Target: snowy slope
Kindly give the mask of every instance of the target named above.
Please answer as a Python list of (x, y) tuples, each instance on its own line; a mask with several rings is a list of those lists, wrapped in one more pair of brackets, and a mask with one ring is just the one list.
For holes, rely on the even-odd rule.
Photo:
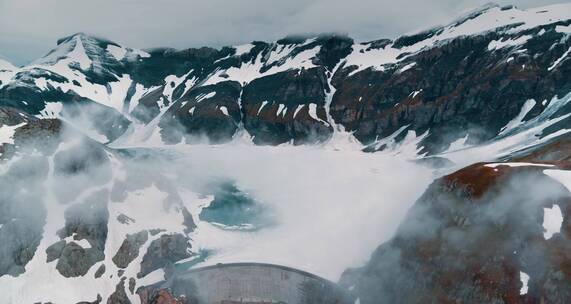
[(528, 40), (530, 36), (519, 36), (519, 33), (533, 28), (547, 25), (570, 19), (571, 4), (566, 3), (524, 10), (519, 9), (515, 6), (501, 7), (497, 5), (487, 5), (470, 13), (446, 26), (434, 28), (428, 31), (415, 35), (425, 36), (412, 44), (401, 46), (394, 42), (382, 48), (372, 49), (368, 43), (354, 45), (353, 51), (346, 59), (347, 66), (358, 66), (352, 73), (353, 74), (370, 67), (381, 71), (385, 65), (397, 63), (418, 52), (441, 45), (459, 37), (485, 34), (493, 31), (518, 36), (518, 38), (495, 41), (490, 44), (489, 49), (493, 50), (507, 46), (516, 46), (522, 44)]
[[(382, 71), (398, 74), (408, 74), (423, 67), (414, 61), (416, 55), (431, 49), (438, 48), (458, 39), (494, 34), (487, 47), (490, 57), (495, 52), (513, 50), (513, 55), (505, 59), (504, 64), (514, 63), (516, 58), (528, 54), (525, 45), (550, 30), (549, 25), (559, 23), (555, 28), (555, 33), (568, 34), (571, 7), (567, 3), (525, 10), (494, 5), (488, 5), (469, 13), (447, 25), (433, 28), (427, 31), (400, 37), (394, 41), (358, 43), (327, 35), (310, 38), (287, 38), (273, 42), (257, 42), (220, 49), (156, 50), (147, 52), (128, 48), (107, 40), (80, 33), (61, 39), (57, 47), (45, 56), (17, 70), (9, 66), (1, 75), (4, 89), (28, 88), (52, 99), (54, 90), (69, 95), (68, 100), (80, 96), (115, 111), (131, 125), (128, 132), (117, 140), (118, 144), (140, 144), (152, 137), (158, 144), (165, 142), (161, 122), (164, 116), (174, 105), (188, 103), (187, 95), (199, 88), (235, 81), (245, 90), (266, 80), (296, 70), (299, 76), (307, 71), (317, 69), (320, 77), (329, 79), (329, 84), (323, 84), (322, 95), (332, 96), (323, 111), (330, 117), (321, 116), (321, 100), (307, 100), (299, 104), (288, 105), (282, 101), (267, 99), (258, 101), (236, 100), (242, 113), (238, 124), (249, 126), (244, 120), (262, 120), (265, 124), (275, 120), (293, 121), (297, 124), (307, 116), (296, 114), (307, 112), (313, 126), (324, 122), (333, 126), (331, 111), (333, 94), (329, 95), (335, 75), (354, 76), (365, 70)], [(547, 70), (563, 69), (569, 54), (568, 50), (551, 61)], [(415, 88), (410, 94), (412, 99), (425, 97), (422, 88)], [(14, 102), (30, 102), (27, 97), (17, 95)], [(249, 118), (250, 106), (257, 109), (256, 118)], [(550, 38), (553, 43), (565, 45), (565, 39)], [(62, 102), (41, 97), (46, 104)], [(289, 140), (299, 138), (299, 134), (288, 134)], [(216, 104), (217, 109), (228, 109), (227, 105)], [(297, 94), (306, 94), (309, 90), (304, 88)], [(105, 142), (114, 138), (94, 138)], [(186, 124), (184, 116), (179, 123)], [(310, 106), (316, 104), (315, 112)], [(267, 112), (275, 112), (271, 117)]]
[(0, 88), (6, 85), (12, 78), (18, 69), (18, 68), (11, 64), (11, 63), (4, 59), (0, 56)]

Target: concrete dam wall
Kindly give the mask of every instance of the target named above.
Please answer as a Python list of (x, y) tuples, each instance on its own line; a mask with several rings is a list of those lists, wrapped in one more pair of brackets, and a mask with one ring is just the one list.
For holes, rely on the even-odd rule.
[(248, 304), (272, 303), (293, 304), (346, 304), (355, 302), (347, 292), (336, 284), (312, 274), (296, 269), (278, 265), (254, 263), (236, 263), (232, 264), (222, 264), (194, 269), (181, 273), (176, 274), (173, 278), (159, 288), (166, 289), (175, 297), (184, 296), (185, 301), (189, 303), (220, 304), (235, 304), (239, 303)]

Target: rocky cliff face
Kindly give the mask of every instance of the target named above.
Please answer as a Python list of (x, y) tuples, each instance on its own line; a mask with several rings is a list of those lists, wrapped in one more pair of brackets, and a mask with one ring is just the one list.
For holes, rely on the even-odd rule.
[[(565, 186), (549, 177), (567, 168), (550, 164), (495, 163), (473, 165), (436, 180), (416, 203), (392, 240), (376, 249), (366, 267), (347, 271), (342, 279), (345, 284), (352, 286), (362, 303), (390, 302), (395, 303), (478, 303), (566, 303), (571, 295), (568, 283), (571, 279), (568, 267), (569, 227), (569, 190)], [(550, 210), (558, 210), (562, 218), (555, 233), (547, 231)]]
[(144, 51), (127, 48), (110, 41), (81, 34), (77, 34), (60, 40), (57, 47), (44, 57), (27, 66), (3, 71), (0, 94), (3, 104), (43, 117), (63, 117), (79, 125), (91, 124), (96, 131), (90, 136), (101, 142), (113, 141), (117, 144), (139, 144), (153, 139), (156, 144), (205, 141), (216, 143), (228, 141), (240, 130), (245, 130), (257, 144), (278, 144), (292, 141), (296, 144), (322, 142), (330, 138), (335, 127), (350, 131), (364, 144), (375, 144), (380, 139), (393, 135), (402, 138), (406, 135), (403, 128), (421, 135), (423, 151), (434, 154), (443, 151), (455, 140), (466, 137), (469, 143), (478, 143), (496, 137), (512, 119), (530, 120), (544, 111), (554, 97), (563, 97), (571, 91), (567, 75), (570, 69), (567, 57), (570, 47), (568, 6), (562, 5), (524, 11), (512, 7), (487, 6), (448, 25), (396, 39), (357, 43), (345, 36), (290, 37), (270, 43), (260, 42), (219, 49), (204, 48), (183, 50), (159, 49)]
[[(406, 56), (403, 50), (416, 47), (398, 42), (385, 47), (404, 54), (403, 60), (380, 71), (370, 69), (354, 73), (350, 67), (340, 73), (336, 82), (337, 91), (333, 99), (331, 109), (332, 117), (350, 130), (364, 143), (389, 136), (403, 126), (407, 125), (418, 133), (428, 132), (424, 148), (430, 152), (438, 152), (449, 144), (452, 137), (461, 138), (468, 135), (468, 140), (475, 143), (495, 137), (508, 122), (519, 114), (526, 101), (531, 99), (536, 100), (524, 117), (529, 119), (542, 112), (546, 105), (538, 101), (550, 100), (554, 96), (564, 96), (569, 92), (570, 86), (567, 77), (569, 66), (553, 64), (571, 45), (556, 29), (569, 24), (565, 22), (516, 31), (517, 25), (507, 26), (500, 31), (494, 31), (475, 36), (462, 36), (436, 47), (423, 49), (417, 53)], [(429, 34), (437, 37), (441, 29)], [(450, 137), (441, 136), (448, 133)]]

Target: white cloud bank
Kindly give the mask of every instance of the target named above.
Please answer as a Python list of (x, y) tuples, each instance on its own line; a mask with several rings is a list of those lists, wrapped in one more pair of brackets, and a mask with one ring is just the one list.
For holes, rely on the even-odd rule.
[[(5, 0), (0, 2), (0, 52), (19, 64), (32, 60), (46, 53), (57, 39), (76, 32), (86, 32), (102, 36), (129, 46), (139, 48), (165, 46), (180, 48), (206, 45), (217, 46), (237, 44), (254, 40), (275, 40), (289, 34), (328, 32), (345, 32), (359, 40), (367, 40), (390, 37), (444, 23), (454, 18), (464, 10), (484, 4), (488, 0), (439, 0), (435, 1), (415, 0), (396, 1), (392, 0), (358, 0), (354, 1), (338, 0), (293, 0), (283, 1), (241, 0), (237, 1), (217, 0), (112, 0), (90, 1), (56, 0)], [(514, 4), (521, 7), (541, 6), (562, 1), (558, 0), (499, 0), (499, 4)]]

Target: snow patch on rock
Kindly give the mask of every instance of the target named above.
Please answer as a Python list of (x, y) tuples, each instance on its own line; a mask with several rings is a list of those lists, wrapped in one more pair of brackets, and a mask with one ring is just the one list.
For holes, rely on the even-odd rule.
[(489, 51), (497, 50), (508, 47), (514, 47), (519, 46), (525, 44), (528, 40), (532, 38), (533, 37), (529, 35), (525, 35), (514, 39), (509, 39), (503, 40), (503, 38), (499, 40), (494, 40), (489, 43), (488, 48)]
[(522, 123), (522, 122), (525, 117), (533, 108), (536, 104), (536, 101), (532, 99), (526, 101), (522, 107), (519, 114), (515, 117), (505, 126), (500, 130), (500, 135), (505, 133), (513, 129)]
[(520, 290), (520, 295), (524, 295), (528, 293), (528, 283), (530, 278), (529, 275), (521, 271), (520, 272), (520, 278), (522, 285), (522, 286)]
[(0, 128), (0, 146), (3, 144), (14, 144), (13, 137), (15, 133), (16, 129), (26, 124), (24, 123), (20, 123), (22, 124), (12, 125), (14, 126), (2, 125)]
[(551, 208), (543, 208), (544, 212), (543, 226), (545, 231), (544, 232), (544, 239), (548, 240), (555, 234), (560, 232), (561, 226), (563, 222), (563, 218), (561, 210), (558, 205), (554, 204)]
[(109, 44), (106, 49), (116, 60), (120, 61), (124, 58), (127, 53), (127, 50), (121, 47), (115, 45)]

